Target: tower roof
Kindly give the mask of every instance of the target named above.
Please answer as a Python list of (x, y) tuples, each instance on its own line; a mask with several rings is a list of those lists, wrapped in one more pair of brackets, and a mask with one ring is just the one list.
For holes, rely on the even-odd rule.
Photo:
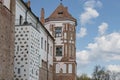
[(55, 10), (49, 17), (45, 19), (46, 22), (51, 21), (59, 21), (68, 20), (75, 21), (76, 23), (76, 19), (72, 17), (72, 16), (68, 11), (67, 7), (64, 7), (62, 3), (60, 3), (60, 4)]

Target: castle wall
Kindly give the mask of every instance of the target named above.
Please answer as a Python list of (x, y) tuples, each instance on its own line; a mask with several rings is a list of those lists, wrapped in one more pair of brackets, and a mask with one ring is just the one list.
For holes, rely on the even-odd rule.
[(10, 5), (10, 7), (8, 10), (7, 6), (1, 3), (0, 4), (0, 80), (13, 80), (14, 73), (13, 68), (14, 64), (13, 66), (14, 58), (14, 17), (15, 5), (15, 1), (13, 0), (12, 1), (9, 5)]

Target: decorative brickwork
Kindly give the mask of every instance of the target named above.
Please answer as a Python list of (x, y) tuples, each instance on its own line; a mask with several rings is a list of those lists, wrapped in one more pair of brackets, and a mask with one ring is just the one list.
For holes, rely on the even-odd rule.
[(53, 70), (54, 74), (53, 78), (55, 78), (52, 80), (76, 80), (76, 43), (75, 45), (76, 41), (76, 19), (72, 17), (72, 16), (68, 11), (67, 7), (64, 7), (61, 3), (49, 17), (45, 19), (46, 25), (45, 25), (48, 30), (55, 39), (55, 45), (54, 43), (55, 47), (54, 48), (55, 50), (53, 58), (54, 62), (53, 60)]
[(0, 80), (13, 80), (14, 73), (13, 70), (14, 66), (13, 68), (14, 54), (14, 14), (13, 14), (15, 10), (15, 0), (12, 0), (10, 4), (10, 10), (4, 5), (0, 3)]

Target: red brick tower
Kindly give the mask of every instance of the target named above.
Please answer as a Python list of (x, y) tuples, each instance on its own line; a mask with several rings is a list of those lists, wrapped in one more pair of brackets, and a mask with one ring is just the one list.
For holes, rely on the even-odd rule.
[(55, 44), (54, 61), (54, 70), (53, 68), (54, 74), (54, 80), (76, 80), (76, 44), (75, 46), (76, 40), (76, 19), (72, 17), (72, 15), (68, 12), (68, 8), (63, 6), (63, 4), (61, 3), (50, 16), (46, 19), (45, 20), (45, 26), (55, 39)]

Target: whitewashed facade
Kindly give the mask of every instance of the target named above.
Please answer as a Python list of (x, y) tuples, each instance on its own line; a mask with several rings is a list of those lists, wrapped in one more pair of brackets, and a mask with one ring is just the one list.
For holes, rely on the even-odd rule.
[[(21, 0), (16, 0), (16, 15), (15, 20), (16, 18), (15, 25), (15, 49), (14, 66), (14, 80), (38, 80), (40, 79), (40, 75), (43, 75), (41, 74), (40, 73), (40, 69), (42, 69), (43, 65), (42, 66), (43, 62), (46, 62), (46, 71), (49, 71), (50, 67), (53, 66), (53, 56), (54, 48), (53, 46), (54, 40), (53, 38), (47, 30), (41, 23), (37, 17), (34, 14), (31, 10), (29, 6), (28, 6)], [(43, 76), (46, 77), (47, 75), (47, 74)]]
[(16, 26), (15, 29), (15, 56), (14, 60), (15, 64), (14, 62), (15, 68), (14, 67), (15, 75), (15, 80), (17, 79), (30, 80), (39, 80), (39, 75), (38, 77), (39, 73), (40, 57), (40, 42), (39, 40), (40, 36), (38, 31), (36, 31), (36, 29), (30, 25), (25, 25), (27, 26)]

